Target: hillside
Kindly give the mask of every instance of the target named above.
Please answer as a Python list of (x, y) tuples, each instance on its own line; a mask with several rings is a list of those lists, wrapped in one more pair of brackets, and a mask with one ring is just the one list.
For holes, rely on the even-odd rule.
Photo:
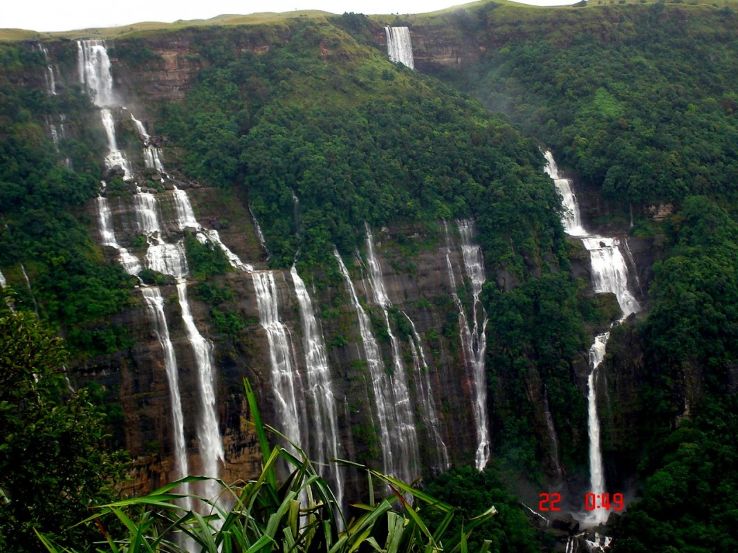
[[(548, 9), (484, 2), (419, 16), (332, 15), (319, 12), (222, 16), (211, 20), (34, 35), (16, 31), (0, 33), (0, 265), (7, 310), (33, 313), (65, 341), (72, 386), (87, 389), (104, 410), (108, 448), (124, 448), (132, 456), (124, 493), (142, 493), (191, 472), (237, 481), (257, 477), (263, 458), (241, 380), (253, 383), (265, 421), (303, 446), (344, 501), (365, 500), (366, 473), (330, 464), (333, 457), (349, 458), (426, 487), (443, 499), (463, 503), (470, 481), (487, 491), (465, 505), (468, 517), (498, 501), (503, 517), (484, 529), (494, 551), (561, 550), (586, 547), (578, 524), (559, 516), (553, 530), (533, 532), (537, 520), (515, 501), (536, 506), (541, 489), (561, 493), (564, 510), (580, 517), (583, 492), (594, 490), (592, 412), (602, 431), (600, 468), (609, 493), (625, 493), (629, 511), (610, 520), (616, 551), (731, 549), (729, 493), (706, 510), (711, 494), (738, 488), (730, 477), (716, 481), (711, 465), (735, 466), (736, 450), (720, 447), (720, 436), (734, 436), (738, 269), (735, 253), (738, 18), (730, 5), (651, 3)], [(388, 60), (385, 25), (409, 26), (415, 70)], [(587, 235), (573, 233), (561, 198), (576, 200)], [(590, 344), (612, 325), (607, 350), (601, 365), (592, 364)], [(24, 478), (4, 483), (14, 518)], [(620, 273), (602, 277), (594, 256), (605, 256)], [(19, 547), (35, 550), (31, 519)], [(0, 466), (14, 466), (11, 448)]]

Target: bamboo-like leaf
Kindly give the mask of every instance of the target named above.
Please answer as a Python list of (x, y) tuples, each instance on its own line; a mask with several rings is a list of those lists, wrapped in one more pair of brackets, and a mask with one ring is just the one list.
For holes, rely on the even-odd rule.
[(385, 547), (387, 553), (397, 553), (401, 541), (404, 528), (404, 518), (391, 511), (387, 513), (387, 526), (388, 532)]
[[(248, 379), (243, 378), (245, 393), (256, 431), (262, 454), (262, 459), (269, 459), (272, 452), (268, 441), (266, 435), (258, 406), (258, 401), (251, 385)], [(276, 474), (271, 470), (266, 473), (267, 480), (276, 490)]]

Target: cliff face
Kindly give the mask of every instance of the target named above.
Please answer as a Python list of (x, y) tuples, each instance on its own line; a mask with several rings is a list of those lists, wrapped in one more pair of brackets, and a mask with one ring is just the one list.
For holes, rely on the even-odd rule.
[[(373, 230), (382, 279), (391, 305), (390, 314), (408, 379), (409, 396), (417, 426), (419, 452), (424, 475), (438, 470), (433, 432), (424, 421), (422, 383), (426, 376), (431, 385), (440, 436), (448, 450), (451, 464), (473, 464), (477, 441), (473, 408), (475, 392), (462, 342), (459, 314), (451, 293), (459, 293), (467, 320), (472, 316), (472, 288), (461, 253), (460, 235), (452, 223), (448, 246), (440, 220), (421, 227), (401, 226)], [(164, 240), (172, 244), (188, 235), (178, 227), (172, 184), (187, 192), (199, 224), (218, 231), (224, 244), (258, 271), (268, 270), (267, 253), (261, 245), (246, 197), (196, 183), (180, 172), (176, 154), (157, 131), (161, 106), (182, 100), (193, 85), (199, 71), (210, 63), (207, 54), (193, 52), (192, 45), (203, 31), (189, 30), (109, 43), (116, 91), (130, 111), (114, 110), (119, 145), (133, 165), (139, 183), (156, 194)], [(197, 329), (214, 344), (216, 413), (225, 448), (222, 476), (229, 480), (250, 478), (258, 472), (260, 456), (243, 392), (242, 378), (248, 378), (257, 392), (266, 423), (279, 428), (281, 408), (274, 392), (272, 359), (266, 332), (260, 321), (252, 275), (234, 270), (221, 274), (189, 279), (189, 300)], [(161, 344), (139, 291), (133, 291), (133, 306), (115, 321), (129, 330), (133, 347), (118, 354), (88, 361), (78, 372), (79, 379), (99, 381), (119, 397), (123, 408), (125, 445), (137, 462), (132, 489), (141, 492), (171, 479), (174, 471), (171, 394), (166, 377)], [(327, 277), (337, 269), (329, 263), (303, 275), (325, 338), (338, 419), (340, 456), (379, 467), (382, 458), (372, 389), (356, 314), (345, 285)], [(190, 471), (196, 473), (203, 467), (197, 441), (198, 413), (201, 409), (193, 351), (185, 331), (174, 284), (160, 285), (170, 332), (177, 357)], [(414, 55), (419, 69), (474, 63), (485, 50), (471, 35), (413, 27)], [(540, 374), (532, 369), (524, 379), (527, 405), (544, 460), (545, 477), (559, 483), (567, 475), (559, 457), (556, 430), (548, 405), (548, 392)], [(277, 289), (279, 318), (291, 337), (293, 363), (303, 381), (307, 369), (299, 307), (289, 267), (271, 268)], [(393, 365), (393, 346), (382, 326), (382, 310), (372, 297), (365, 252), (342, 252), (360, 300), (372, 320), (385, 368)], [(107, 195), (118, 242), (142, 259), (146, 252), (136, 219), (132, 188)], [(227, 49), (260, 53), (290, 38), (285, 29), (257, 27), (229, 34)], [(169, 176), (161, 187), (145, 165), (130, 112), (145, 124), (152, 144), (163, 147), (162, 157)], [(76, 87), (76, 43), (59, 41), (49, 44), (49, 54), (58, 67), (60, 89)], [(413, 340), (409, 330), (400, 328), (404, 315), (413, 321), (429, 365), (428, 375), (414, 369)], [(196, 290), (201, 283), (231, 291), (228, 298), (213, 306)], [(586, 394), (586, 357), (569, 360), (573, 379)], [(514, 274), (502, 271), (487, 278), (506, 291), (519, 284)], [(633, 245), (634, 261), (641, 271), (650, 248), (640, 243)], [(589, 282), (589, 268), (585, 259), (574, 260), (573, 273)], [(90, 235), (99, 238), (96, 207), (89, 205)], [(363, 485), (359, 475), (350, 476), (347, 489), (358, 498)], [(219, 321), (223, 312), (240, 323), (227, 330)], [(505, 394), (505, 380), (501, 378), (493, 385), (495, 394)], [(88, 122), (69, 122), (70, 132), (82, 124), (100, 125), (91, 118)], [(384, 30), (378, 27), (375, 39), (384, 48)], [(110, 263), (116, 263), (116, 250), (105, 249)], [(584, 440), (584, 428), (574, 432), (578, 442)], [(451, 286), (449, 263), (457, 287)], [(213, 33), (213, 48), (221, 47)], [(640, 275), (646, 286), (647, 271)]]

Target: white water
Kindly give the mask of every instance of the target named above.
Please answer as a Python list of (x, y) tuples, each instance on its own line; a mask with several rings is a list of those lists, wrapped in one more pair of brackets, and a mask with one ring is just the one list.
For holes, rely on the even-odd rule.
[(211, 229), (205, 229), (196, 219), (191, 203), (187, 194), (184, 190), (180, 190), (175, 185), (173, 195), (177, 217), (178, 226), (180, 230), (184, 230), (188, 228), (195, 230), (197, 239), (203, 244), (212, 243), (222, 251), (232, 267), (245, 272), (251, 272), (254, 270), (252, 265), (245, 263), (223, 243), (217, 230)]
[(304, 448), (308, 442), (307, 418), (302, 400), (302, 386), (300, 376), (294, 361), (294, 352), (288, 329), (281, 323), (278, 307), (279, 300), (274, 275), (271, 271), (252, 272), (258, 307), (260, 322), (266, 333), (269, 347), (272, 385), (276, 403), (274, 410), (279, 419), (281, 432), (291, 441)]
[[(565, 206), (571, 212), (566, 213), (562, 221), (568, 234), (580, 237), (583, 244), (590, 254), (593, 288), (596, 293), (614, 293), (622, 312), (621, 322), (631, 314), (640, 311), (641, 307), (628, 288), (628, 269), (619, 247), (620, 242), (617, 238), (596, 236), (589, 234), (582, 225), (577, 201), (571, 188), (571, 181), (560, 176), (554, 159), (550, 151), (546, 151), (544, 155), (547, 161), (545, 170), (553, 180)], [(588, 377), (588, 433), (589, 437), (590, 491), (596, 494), (606, 493), (606, 485), (601, 451), (600, 432), (600, 423), (597, 411), (596, 385), (598, 369), (606, 354), (606, 348), (610, 333), (606, 332), (596, 336), (589, 352), (590, 373)], [(606, 522), (608, 512), (604, 509), (596, 509), (586, 516), (585, 522), (594, 525)]]
[(129, 114), (136, 128), (143, 145), (143, 156), (145, 167), (148, 169), (153, 169), (162, 174), (165, 174), (164, 168), (160, 158), (161, 158), (161, 150), (153, 145), (152, 146), (150, 136), (147, 132), (142, 122), (137, 119), (130, 111)]
[(396, 63), (400, 63), (414, 70), (414, 64), (411, 39), (408, 27), (389, 27), (385, 27), (387, 44), (387, 48), (389, 59)]
[(421, 415), (430, 437), (435, 445), (436, 457), (434, 468), (439, 473), (450, 468), (450, 463), (447, 447), (441, 436), (441, 425), (437, 413), (433, 390), (430, 379), (430, 369), (427, 362), (421, 338), (412, 319), (407, 314), (403, 312), (411, 326), (412, 332), (409, 342), (414, 365), (416, 390), (421, 409)]
[[(201, 403), (201, 410), (197, 430), (202, 469), (204, 475), (214, 478), (219, 476), (221, 464), (224, 463), (224, 452), (215, 405), (216, 401), (214, 385), (214, 372), (212, 364), (212, 345), (201, 335), (194, 322), (187, 297), (187, 282), (182, 278), (177, 284), (178, 299), (186, 332), (194, 353), (197, 367), (197, 377)], [(202, 486), (206, 497), (214, 500), (219, 492), (219, 484), (211, 480), (206, 480)]]
[(129, 252), (126, 248), (121, 247), (117, 242), (113, 227), (111, 213), (107, 199), (103, 196), (98, 196), (97, 200), (98, 214), (98, 223), (102, 245), (114, 248), (118, 251), (119, 261), (129, 275), (137, 275), (141, 270), (141, 266), (137, 257)]
[(392, 394), (395, 419), (393, 427), (396, 433), (396, 441), (398, 449), (399, 464), (398, 469), (405, 481), (410, 481), (419, 475), (420, 468), (419, 459), (419, 451), (414, 414), (399, 342), (392, 330), (387, 309), (392, 305), (385, 289), (382, 270), (378, 259), (375, 254), (372, 234), (370, 228), (366, 225), (367, 260), (369, 268), (369, 283), (373, 293), (374, 302), (382, 309), (387, 330), (390, 340), (393, 362), (393, 371), (389, 378), (389, 387)]
[[(161, 237), (157, 200), (154, 194), (139, 192), (133, 196), (136, 218), (139, 229), (148, 236), (149, 246), (146, 255), (147, 268), (173, 276), (178, 280), (176, 285), (182, 319), (188, 339), (193, 351), (197, 370), (197, 379), (200, 402), (200, 415), (198, 419), (197, 432), (202, 469), (202, 474), (214, 478), (219, 477), (221, 465), (224, 461), (224, 451), (215, 404), (215, 380), (212, 362), (212, 346), (200, 333), (193, 319), (187, 296), (187, 283), (185, 279), (188, 270), (186, 257), (182, 240), (175, 244), (165, 243)], [(203, 493), (207, 498), (215, 499), (219, 490), (218, 484), (211, 480), (203, 482)]]
[(318, 465), (321, 471), (329, 475), (335, 485), (336, 498), (339, 505), (343, 505), (343, 478), (339, 465), (329, 462), (338, 457), (340, 446), (336, 402), (332, 386), (332, 380), (323, 335), (315, 315), (311, 298), (303, 281), (293, 265), (290, 271), (299, 305), (305, 360), (307, 387), (304, 391), (309, 403), (313, 423), (311, 436), (312, 438), (311, 457)]
[(40, 42), (37, 46), (39, 50), (42, 54), (46, 63), (46, 70), (44, 74), (46, 89), (47, 93), (51, 96), (57, 96), (56, 86), (56, 82), (53, 65), (49, 63), (48, 51)]
[(347, 269), (338, 251), (334, 249), (334, 256), (338, 263), (340, 271), (347, 285), (357, 317), (375, 402), (380, 446), (382, 451), (383, 473), (400, 476), (393, 451), (396, 445), (390, 434), (390, 427), (393, 423), (392, 416), (393, 407), (391, 394), (386, 391), (388, 378), (386, 374), (380, 350), (371, 328), (371, 322), (359, 300)]
[(113, 82), (111, 70), (111, 65), (104, 41), (98, 40), (81, 40), (76, 42), (78, 47), (78, 67), (80, 83), (85, 85), (95, 104), (99, 107), (116, 106), (118, 103), (113, 91)]
[(0, 288), (6, 288), (7, 284), (6, 278), (5, 277), (2, 272), (1, 270), (0, 272)]
[[(192, 316), (187, 296), (187, 284), (185, 279), (188, 270), (183, 241), (171, 245), (163, 240), (156, 197), (152, 194), (139, 191), (134, 196), (135, 215), (139, 231), (147, 235), (149, 244), (146, 255), (146, 266), (151, 269), (177, 278), (177, 292), (183, 324), (195, 357), (200, 406), (197, 428), (197, 435), (203, 474), (212, 478), (218, 478), (224, 459), (224, 452), (215, 403), (215, 382), (212, 360), (212, 346), (199, 332)], [(78, 41), (78, 66), (80, 83), (86, 86), (96, 105), (100, 107), (101, 118), (108, 138), (109, 153), (105, 160), (108, 167), (119, 165), (124, 169), (126, 179), (132, 178), (131, 166), (117, 147), (114, 122), (111, 111), (105, 107), (119, 105), (113, 90), (113, 81), (109, 59), (104, 43), (96, 40)], [(175, 441), (175, 463), (182, 472), (189, 470), (186, 464), (186, 445), (184, 441), (184, 432), (179, 430), (182, 413), (181, 401), (173, 383), (175, 362), (174, 353), (160, 302), (161, 296), (157, 288), (144, 288), (142, 292), (149, 309), (153, 313), (158, 336), (163, 346), (172, 401)], [(100, 226), (103, 243), (118, 248), (106, 199), (101, 197), (98, 201)], [(204, 497), (215, 500), (219, 491), (218, 483), (209, 479), (202, 484)]]
[(256, 233), (261, 246), (265, 252), (268, 260), (270, 256), (270, 253), (267, 247), (265, 239), (260, 225), (250, 205), (249, 204), (248, 208), (255, 226)]
[[(164, 363), (170, 394), (172, 409), (173, 434), (174, 442), (174, 472), (172, 476), (173, 480), (189, 475), (189, 468), (184, 430), (184, 419), (180, 394), (178, 368), (175, 351), (171, 341), (164, 309), (164, 301), (158, 287), (142, 287), (141, 291), (151, 319), (154, 325), (154, 330), (162, 348), (164, 356)], [(192, 500), (188, 497), (183, 499), (182, 506), (186, 509), (192, 509)], [(190, 486), (186, 482), (180, 491), (185, 495), (190, 494)]]
[(561, 196), (563, 205), (565, 209), (562, 220), (566, 233), (573, 236), (587, 236), (588, 234), (582, 225), (580, 211), (576, 197), (573, 192), (570, 179), (560, 176), (557, 165), (550, 151), (543, 153), (547, 163), (544, 170), (554, 181), (556, 188)]
[(487, 390), (485, 366), (486, 342), (486, 328), (488, 320), (486, 312), (481, 304), (480, 297), (483, 285), (486, 279), (482, 255), (480, 247), (473, 243), (474, 227), (472, 220), (459, 220), (457, 223), (461, 241), (462, 256), (466, 273), (471, 283), (472, 299), (472, 328), (467, 330), (470, 339), (467, 363), (474, 389), (474, 400), (473, 407), (478, 443), (475, 459), (475, 465), (478, 470), (482, 470), (487, 465), (490, 455), (490, 440), (488, 424), (487, 403)]
[(80, 83), (85, 86), (93, 101), (100, 109), (102, 123), (106, 133), (109, 152), (105, 159), (105, 164), (108, 169), (118, 166), (124, 171), (124, 179), (129, 181), (132, 177), (132, 169), (124, 154), (118, 149), (115, 132), (115, 125), (112, 113), (109, 107), (118, 107), (118, 102), (113, 90), (113, 81), (110, 62), (104, 42), (97, 40), (81, 40), (76, 42), (78, 47), (78, 67)]

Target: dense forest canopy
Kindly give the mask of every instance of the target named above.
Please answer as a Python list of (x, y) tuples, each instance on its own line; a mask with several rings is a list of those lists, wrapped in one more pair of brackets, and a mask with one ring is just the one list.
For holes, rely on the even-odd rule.
[[(647, 311), (613, 329), (604, 370), (628, 369), (639, 384), (630, 404), (603, 406), (605, 450), (635, 473), (638, 499), (613, 525), (616, 551), (700, 552), (735, 550), (736, 438), (736, 365), (738, 357), (738, 210), (738, 20), (734, 8), (657, 3), (541, 10), (488, 2), (462, 10), (406, 19), (423, 46), (435, 37), (475, 48), (473, 60), (450, 68), (431, 62), (418, 73), (388, 61), (375, 41), (388, 19), (349, 14), (339, 17), (303, 17), (252, 26), (187, 29), (188, 60), (199, 67), (182, 100), (152, 99), (148, 107), (166, 149), (168, 170), (245, 199), (263, 228), (274, 270), (298, 263), (305, 278), (323, 289), (342, 285), (332, 254), (334, 246), (347, 257), (365, 248), (365, 227), (418, 228), (427, 245), (444, 243), (443, 221), (474, 218), (488, 274), (482, 297), (488, 320), (487, 380), (494, 459), (485, 473), (461, 466), (426, 482), (426, 491), (462, 513), (448, 528), (456, 537), (465, 522), (494, 503), (498, 514), (477, 527), (468, 547), (504, 551), (534, 551), (554, 547), (551, 537), (536, 533), (513, 494), (517, 479), (537, 487), (547, 482), (531, 389), (543, 382), (563, 465), (579, 480), (587, 476), (586, 400), (578, 371), (592, 337), (619, 317), (611, 298), (595, 298), (581, 269), (583, 249), (563, 233), (561, 202), (544, 170), (541, 149), (549, 146), (579, 187), (597, 190), (607, 202), (597, 222), (646, 239), (659, 252), (646, 295)], [(114, 497), (111, 478), (120, 478), (118, 458), (108, 453), (111, 406), (99, 410), (91, 403), (110, 400), (109, 391), (68, 391), (62, 367), (91, 366), (104, 354), (123, 355), (135, 346), (119, 318), (138, 301), (131, 292), (136, 282), (98, 246), (89, 205), (100, 191), (106, 140), (89, 97), (75, 82), (58, 95), (46, 95), (40, 76), (46, 68), (42, 53), (31, 43), (0, 43), (0, 265), (11, 286), (3, 291), (0, 315), (3, 389), (0, 487), (7, 515), (0, 527), (0, 547), (17, 540), (19, 551), (40, 550), (33, 529), (80, 543), (91, 539), (87, 525), (64, 533), (92, 505)], [(230, 267), (222, 253), (187, 235), (184, 240), (196, 298), (207, 304), (210, 329), (233, 345), (250, 322), (226, 310), (236, 299), (226, 282)], [(149, 34), (133, 35), (110, 43), (122, 68), (163, 67)], [(48, 118), (64, 112), (74, 130), (55, 147), (47, 131)], [(609, 420), (631, 421), (630, 444), (622, 448)], [(133, 189), (118, 177), (107, 184), (110, 196), (130, 197)], [(148, 269), (139, 275), (144, 284), (172, 285), (172, 279)], [(120, 148), (139, 148), (134, 131), (123, 128)], [(402, 339), (412, 334), (397, 310), (390, 315)], [(443, 330), (454, 338), (460, 332), (456, 313), (450, 313)], [(652, 204), (671, 204), (663, 221), (650, 218)], [(270, 43), (265, 51), (236, 46), (256, 37)], [(73, 67), (73, 43), (61, 41), (65, 67)], [(633, 230), (617, 214), (626, 205), (634, 210)], [(445, 530), (444, 513), (429, 513), (426, 522)], [(417, 519), (404, 512), (415, 539), (423, 533)], [(20, 461), (26, 451), (49, 446), (30, 463)], [(286, 489), (271, 490), (266, 508), (282, 509), (275, 498)], [(75, 450), (53, 446), (72, 436)], [(64, 337), (68, 354), (47, 328)]]

